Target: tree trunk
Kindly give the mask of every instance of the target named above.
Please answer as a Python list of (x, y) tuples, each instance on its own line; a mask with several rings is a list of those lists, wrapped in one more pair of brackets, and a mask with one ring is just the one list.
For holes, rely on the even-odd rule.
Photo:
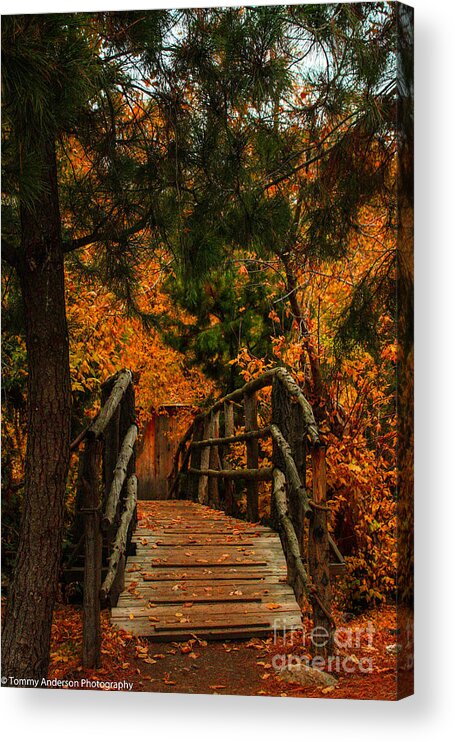
[(34, 160), (39, 163), (41, 188), (33, 203), (21, 201), (21, 248), (17, 264), (25, 312), (28, 371), (28, 432), (25, 471), (25, 488), (21, 529), (16, 565), (6, 610), (2, 640), (2, 674), (8, 677), (41, 678), (47, 675), (52, 617), (61, 555), (65, 489), (69, 460), (70, 428), (70, 381), (68, 336), (65, 310), (64, 273), (54, 142), (31, 131), (29, 144)]

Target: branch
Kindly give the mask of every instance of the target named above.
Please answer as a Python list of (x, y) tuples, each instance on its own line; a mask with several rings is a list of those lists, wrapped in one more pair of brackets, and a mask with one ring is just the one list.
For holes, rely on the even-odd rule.
[(120, 243), (129, 237), (144, 229), (148, 225), (149, 216), (142, 218), (132, 226), (113, 237), (111, 233), (100, 231), (105, 222), (97, 227), (89, 234), (83, 237), (74, 239), (68, 242), (65, 242), (63, 246), (63, 251), (65, 254), (69, 253), (96, 242), (111, 242)]

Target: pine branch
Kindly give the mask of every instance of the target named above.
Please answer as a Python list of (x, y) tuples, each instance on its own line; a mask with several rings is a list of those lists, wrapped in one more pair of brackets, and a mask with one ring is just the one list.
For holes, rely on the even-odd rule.
[(65, 254), (72, 252), (96, 242), (111, 242), (119, 244), (128, 238), (146, 228), (149, 221), (149, 216), (141, 218), (138, 222), (127, 229), (119, 233), (114, 238), (111, 233), (102, 232), (102, 228), (107, 220), (103, 220), (102, 224), (97, 227), (89, 234), (83, 237), (74, 239), (70, 241), (64, 242), (63, 250)]

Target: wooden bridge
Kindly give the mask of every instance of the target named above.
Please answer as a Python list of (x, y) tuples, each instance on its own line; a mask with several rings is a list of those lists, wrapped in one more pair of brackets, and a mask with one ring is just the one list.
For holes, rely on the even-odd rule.
[(196, 634), (203, 638), (237, 638), (269, 634), (275, 626), (291, 628), (301, 627), (301, 612), (292, 589), (287, 583), (286, 563), (279, 537), (272, 529), (256, 524), (245, 523), (206, 506), (188, 501), (164, 501), (141, 503), (141, 516), (133, 540), (137, 553), (129, 558), (124, 591), (112, 613), (113, 622), (129, 632), (159, 640), (185, 640)]
[[(137, 429), (135, 422), (133, 376), (128, 369), (116, 375), (104, 386), (101, 412), (93, 424), (78, 438), (86, 442), (79, 469), (78, 510), (84, 521), (84, 667), (96, 667), (100, 661), (100, 610), (103, 604), (110, 606), (112, 622), (131, 633), (158, 641), (183, 640), (195, 635), (208, 638), (249, 637), (267, 634), (277, 628), (300, 628), (303, 605), (312, 605), (314, 623), (325, 628), (329, 637), (335, 628), (331, 612), (331, 577), (343, 569), (343, 560), (328, 532), (327, 521), (325, 455), (311, 407), (296, 382), (284, 367), (272, 369), (219, 400), (196, 416), (179, 444), (168, 484), (168, 500), (137, 503), (137, 480), (134, 472)], [(270, 424), (258, 427), (258, 392), (272, 386), (271, 404), (263, 404), (262, 418), (269, 409)], [(232, 468), (229, 455), (230, 446), (240, 443), (246, 444), (246, 468)], [(259, 483), (273, 482), (266, 512), (259, 523)], [(235, 487), (238, 482), (246, 484), (246, 518), (241, 519)], [(259, 442), (270, 437), (274, 446), (271, 461), (260, 467), (260, 459), (266, 459)], [(312, 494), (307, 493), (306, 458), (311, 458)], [(100, 468), (103, 472), (103, 492), (100, 486)]]

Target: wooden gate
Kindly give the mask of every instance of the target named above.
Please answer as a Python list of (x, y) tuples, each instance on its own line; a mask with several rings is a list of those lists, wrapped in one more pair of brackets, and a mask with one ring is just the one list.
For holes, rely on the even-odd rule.
[(153, 413), (145, 429), (142, 448), (137, 460), (136, 468), (139, 482), (138, 498), (142, 500), (163, 500), (168, 499), (168, 479), (171, 472), (175, 455), (181, 435), (179, 426), (182, 412), (189, 409), (191, 405), (169, 403), (160, 406), (157, 412)]

